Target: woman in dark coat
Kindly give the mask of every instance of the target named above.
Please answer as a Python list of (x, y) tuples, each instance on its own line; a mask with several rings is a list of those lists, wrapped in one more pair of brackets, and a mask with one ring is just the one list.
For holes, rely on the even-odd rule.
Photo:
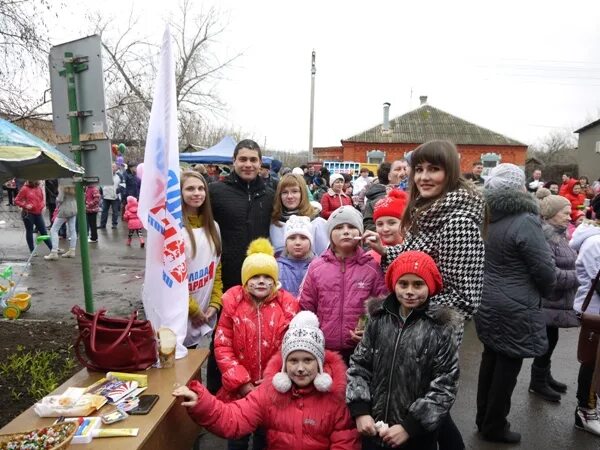
[(515, 443), (520, 441), (520, 434), (510, 430), (510, 425), (506, 419), (510, 409), (511, 398), (524, 358), (538, 357), (546, 353), (548, 346), (545, 321), (541, 308), (541, 297), (552, 292), (556, 280), (555, 269), (550, 252), (542, 231), (537, 202), (525, 189), (525, 176), (522, 170), (513, 164), (500, 164), (491, 171), (485, 183), (485, 197), (491, 218), (485, 239), (486, 247), (483, 294), (481, 304), (475, 318), (477, 333), (484, 346), (478, 381), (476, 424), (484, 439), (489, 441)]
[(569, 201), (562, 196), (552, 195), (548, 189), (540, 188), (536, 193), (539, 203), (541, 216), (544, 220), (542, 227), (546, 240), (554, 257), (557, 282), (554, 290), (542, 299), (543, 312), (545, 317), (548, 342), (548, 351), (543, 355), (535, 358), (531, 370), (531, 380), (529, 391), (537, 394), (547, 400), (556, 402), (560, 401), (560, 394), (566, 392), (568, 386), (555, 380), (551, 374), (551, 358), (559, 337), (559, 328), (578, 327), (579, 321), (573, 308), (575, 294), (579, 285), (577, 278), (575, 266), (577, 254), (569, 245), (566, 235), (566, 231), (570, 220), (571, 206)]

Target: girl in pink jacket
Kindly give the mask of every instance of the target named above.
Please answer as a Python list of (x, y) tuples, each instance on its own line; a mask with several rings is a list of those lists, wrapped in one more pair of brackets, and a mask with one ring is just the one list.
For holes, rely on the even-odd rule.
[(145, 242), (142, 233), (143, 225), (137, 214), (138, 210), (138, 202), (136, 198), (132, 196), (127, 196), (127, 203), (123, 217), (124, 220), (127, 221), (128, 227), (128, 234), (127, 245), (131, 247), (131, 243), (134, 232), (139, 239), (141, 248), (144, 248)]
[(353, 206), (343, 206), (332, 213), (327, 222), (330, 239), (330, 248), (310, 263), (299, 293), (300, 305), (302, 309), (314, 312), (318, 317), (326, 339), (328, 349), (340, 352), (347, 364), (355, 347), (362, 337), (363, 325), (358, 323), (360, 318), (366, 314), (365, 303), (368, 298), (386, 296), (388, 293), (380, 266), (360, 246), (363, 230), (363, 217)]
[(273, 356), (266, 369), (264, 381), (244, 398), (231, 403), (223, 403), (212, 396), (200, 382), (192, 381), (188, 387), (177, 388), (172, 394), (184, 399), (182, 405), (188, 407), (189, 414), (195, 421), (217, 435), (229, 438), (235, 438), (246, 435), (259, 427), (266, 429), (268, 450), (291, 450), (301, 445), (304, 450), (358, 450), (360, 446), (359, 437), (344, 401), (346, 388), (346, 366), (338, 355), (325, 349), (325, 341), (316, 316), (312, 313), (305, 311), (297, 314), (291, 322), (283, 340), (281, 352)]

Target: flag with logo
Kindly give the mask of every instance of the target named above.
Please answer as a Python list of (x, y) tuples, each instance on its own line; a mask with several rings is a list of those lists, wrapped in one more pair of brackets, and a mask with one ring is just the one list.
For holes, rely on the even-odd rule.
[(183, 343), (187, 331), (188, 302), (187, 271), (185, 262), (178, 144), (178, 135), (175, 80), (175, 63), (172, 48), (172, 37), (168, 26), (163, 36), (158, 75), (156, 80), (146, 145), (139, 203), (139, 216), (148, 232), (147, 241), (145, 275), (142, 297), (146, 316), (152, 323), (156, 330), (161, 327), (170, 328), (177, 336), (176, 359), (188, 355)]

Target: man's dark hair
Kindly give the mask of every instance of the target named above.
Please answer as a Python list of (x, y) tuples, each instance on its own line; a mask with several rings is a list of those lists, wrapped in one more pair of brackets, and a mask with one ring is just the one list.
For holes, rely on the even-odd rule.
[(259, 159), (262, 159), (262, 155), (261, 150), (258, 144), (254, 141), (250, 139), (244, 139), (237, 144), (234, 150), (233, 156), (233, 160), (235, 160), (236, 159), (238, 154), (241, 149), (246, 149), (250, 150), (257, 151)]
[(481, 161), (475, 161), (474, 163), (473, 161), (472, 167), (479, 166), (479, 165), (483, 166), (483, 162)]
[(303, 170), (307, 170), (308, 169), (308, 165), (304, 164), (299, 167)]
[(382, 162), (379, 166), (377, 170), (377, 177), (380, 185), (386, 185), (390, 184), (388, 179), (391, 168), (391, 163), (387, 162)]

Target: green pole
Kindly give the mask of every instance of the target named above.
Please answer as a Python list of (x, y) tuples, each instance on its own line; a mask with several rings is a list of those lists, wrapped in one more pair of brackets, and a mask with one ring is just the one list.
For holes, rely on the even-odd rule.
[[(77, 207), (78, 232), (79, 236), (82, 268), (85, 303), (86, 312), (93, 313), (94, 309), (90, 268), (89, 251), (87, 236), (87, 223), (85, 211), (85, 200), (83, 180), (79, 177), (75, 184)], [(72, 53), (66, 51), (65, 56), (64, 64), (67, 86), (72, 152), (73, 150), (75, 160), (78, 165), (82, 165), (82, 161), (79, 122), (79, 117), (77, 103), (75, 76), (76, 69)]]

